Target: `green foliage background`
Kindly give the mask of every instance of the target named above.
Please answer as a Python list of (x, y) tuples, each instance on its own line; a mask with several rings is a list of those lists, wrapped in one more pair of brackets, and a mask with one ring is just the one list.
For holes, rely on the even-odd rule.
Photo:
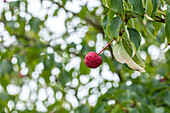
[[(170, 4), (168, 0), (103, 0), (99, 1), (101, 5), (92, 9), (88, 9), (88, 2), (81, 6), (81, 10), (77, 13), (69, 10), (65, 7), (68, 2), (72, 2), (75, 0), (48, 0), (51, 6), (47, 7), (48, 11), (53, 6), (57, 7), (53, 13), (52, 17), (57, 17), (60, 10), (64, 10), (66, 14), (71, 15), (66, 18), (65, 22), (66, 32), (60, 36), (53, 39), (55, 33), (49, 30), (45, 23), (50, 17), (48, 13), (42, 18), (35, 17), (35, 16), (26, 10), (29, 3), (27, 0), (20, 0), (18, 1), (8, 2), (4, 3), (6, 6), (0, 14), (0, 27), (5, 29), (0, 29), (0, 113), (8, 112), (19, 113), (37, 113), (41, 112), (56, 113), (66, 113), (70, 112), (77, 113), (158, 113), (170, 113), (170, 52), (168, 44), (170, 44)], [(115, 44), (110, 45), (101, 55), (103, 62), (101, 66), (97, 69), (98, 75), (91, 74), (94, 70), (86, 67), (84, 63), (84, 56), (90, 51), (96, 51), (96, 46), (90, 46), (91, 42), (97, 43), (99, 34), (101, 36), (103, 41), (108, 43), (113, 39), (115, 40)], [(48, 93), (49, 89), (52, 89), (52, 95), (54, 102), (50, 103), (49, 96), (41, 102), (47, 110), (42, 111), (36, 107), (39, 101), (35, 95), (35, 100), (30, 99), (33, 94), (38, 95), (43, 88)], [(120, 81), (108, 80), (102, 77), (103, 70), (104, 65), (108, 65), (109, 71), (114, 75), (118, 75)], [(79, 30), (83, 30), (85, 35), (85, 36), (82, 35), (80, 44), (73, 43), (67, 43), (66, 40), (72, 35), (78, 33)], [(35, 84), (29, 85), (30, 92), (27, 100), (23, 100), (20, 98), (25, 86), (31, 84), (32, 80), (37, 85), (36, 91), (30, 88), (35, 86)], [(76, 107), (65, 97), (71, 92), (73, 92), (73, 97), (77, 99), (78, 103)], [(154, 59), (152, 58), (154, 54), (149, 53), (149, 49), (150, 47), (158, 48), (155, 50), (160, 50), (160, 54), (158, 58)], [(73, 59), (80, 60), (78, 68), (74, 67), (70, 69), (66, 69), (68, 65), (73, 65)], [(81, 98), (78, 96), (82, 88), (86, 88), (88, 95)], [(98, 99), (94, 107), (88, 100), (94, 97), (91, 95), (97, 95)], [(12, 85), (21, 90), (13, 94), (8, 92), (13, 89), (8, 89)], [(64, 49), (62, 43), (51, 44), (57, 41), (54, 39), (64, 39), (66, 46)], [(41, 36), (40, 33), (45, 29), (49, 35), (50, 40), (47, 40), (45, 36)], [(70, 32), (70, 25), (77, 19), (81, 21), (74, 27), (73, 24)], [(20, 72), (25, 66), (28, 73), (23, 77), (22, 73)], [(83, 82), (79, 78), (84, 77), (89, 78), (88, 82)], [(55, 95), (59, 93), (62, 94), (62, 98), (58, 100)], [(6, 14), (9, 13), (14, 19), (8, 20)], [(5, 43), (8, 37), (11, 42), (8, 46)], [(23, 16), (19, 13), (29, 14), (30, 18)], [(56, 75), (53, 75), (52, 71), (53, 69), (58, 70)], [(141, 53), (146, 56), (145, 62), (141, 57)], [(77, 80), (78, 85), (74, 86), (71, 84)], [(23, 107), (17, 107), (17, 103), (22, 103)], [(55, 51), (51, 53), (47, 52), (48, 48)], [(86, 87), (94, 82), (96, 86)], [(41, 69), (37, 67), (43, 64), (43, 68)], [(18, 59), (16, 63), (11, 62), (15, 59)], [(46, 0), (40, 0), (42, 5)], [(145, 43), (141, 44), (141, 40), (145, 40)]]

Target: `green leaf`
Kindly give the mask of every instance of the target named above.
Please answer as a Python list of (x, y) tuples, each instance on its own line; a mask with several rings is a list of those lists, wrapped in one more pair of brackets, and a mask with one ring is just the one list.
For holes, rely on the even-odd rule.
[(144, 11), (141, 0), (128, 0), (132, 5), (133, 6), (133, 10), (137, 13), (143, 15), (144, 13)]
[(3, 60), (0, 62), (0, 74), (10, 73), (11, 70), (12, 72), (12, 65), (9, 61)]
[(64, 87), (66, 84), (67, 83), (70, 81), (71, 81), (71, 76), (68, 72), (64, 71), (63, 71), (60, 73), (59, 80), (62, 84)]
[(102, 26), (104, 30), (104, 31), (107, 35), (107, 30), (108, 20), (107, 15), (105, 15), (102, 22)]
[(125, 48), (122, 43), (122, 38), (121, 40), (117, 42), (117, 43), (113, 45), (113, 54), (116, 60), (121, 63), (124, 64), (125, 62), (128, 66), (129, 67), (134, 70), (140, 71), (141, 72), (145, 72), (145, 69), (144, 68), (140, 66), (135, 62), (134, 61), (129, 55), (126, 51)]
[(147, 23), (147, 36), (152, 38), (156, 38), (154, 31), (155, 28), (154, 28), (152, 23), (148, 22)]
[(159, 108), (155, 108), (155, 113), (165, 113), (164, 110), (164, 108), (162, 107), (157, 107)]
[(133, 58), (132, 58), (134, 61), (135, 62), (140, 66), (143, 67), (145, 67), (145, 63), (141, 56), (141, 54), (139, 50), (138, 50)]
[(130, 56), (132, 57), (133, 55), (133, 47), (130, 41), (131, 40), (127, 40), (123, 38), (122, 41), (123, 46), (127, 48), (125, 48), (126, 51), (129, 55)]
[(166, 20), (165, 27), (165, 35), (168, 41), (168, 44), (170, 44), (170, 6), (167, 6)]
[(158, 22), (152, 22), (153, 27), (155, 28), (154, 33), (156, 35), (157, 35), (159, 30), (161, 29), (162, 23)]
[(40, 31), (40, 26), (41, 22), (40, 19), (33, 17), (32, 17), (29, 22), (29, 24), (32, 30), (36, 33), (38, 33), (39, 29)]
[(136, 52), (140, 46), (141, 40), (140, 34), (139, 33), (136, 29), (132, 28), (128, 28), (129, 33), (130, 37), (130, 40), (134, 43), (136, 47)]
[(109, 25), (109, 35), (110, 33), (112, 38), (113, 37), (117, 39), (117, 38), (119, 35), (119, 28), (120, 26), (123, 22), (120, 17), (116, 17), (112, 19)]
[(45, 69), (42, 73), (41, 75), (44, 79), (47, 85), (48, 84), (50, 83), (50, 79), (49, 79), (51, 75), (51, 69)]
[(123, 18), (124, 18), (124, 9), (122, 0), (110, 0), (110, 8), (116, 12), (120, 13)]
[(164, 98), (164, 102), (169, 106), (170, 106), (170, 91), (166, 91)]
[(111, 9), (108, 13), (108, 18), (109, 22), (113, 19), (115, 14), (117, 14), (112, 10)]
[(112, 110), (111, 113), (125, 113), (122, 109), (119, 104), (116, 104), (113, 109), (110, 110)]
[(84, 74), (85, 75), (90, 73), (90, 68), (87, 67), (84, 63), (85, 62), (81, 62), (80, 65), (80, 69), (79, 69), (81, 74)]
[(90, 113), (90, 111), (89, 106), (85, 105), (83, 105), (79, 106), (76, 110), (75, 113)]
[(157, 39), (160, 43), (164, 43), (165, 39), (165, 28), (162, 24), (161, 29), (158, 33), (156, 37)]
[(65, 5), (67, 1), (68, 0), (62, 0), (63, 6), (65, 6)]
[(104, 5), (107, 6), (108, 4), (108, 0), (101, 0)]
[(53, 14), (53, 16), (57, 16), (59, 9), (56, 9)]
[(148, 107), (148, 105), (141, 103), (136, 104), (138, 105), (138, 110), (139, 108), (140, 113), (152, 113), (151, 109)]
[(129, 112), (130, 110), (130, 113), (139, 113), (138, 109), (136, 108), (130, 108)]
[(152, 13), (154, 14), (156, 11), (159, 4), (159, 0), (152, 0), (153, 9)]
[(153, 9), (152, 0), (146, 0), (146, 14), (149, 16), (151, 16)]
[(106, 104), (107, 103), (101, 101), (96, 105), (94, 113), (105, 113), (106, 112), (104, 108), (105, 108)]
[(166, 4), (170, 5), (170, 1), (168, 0), (163, 0), (167, 3)]
[(135, 28), (136, 29), (140, 32), (143, 32), (146, 36), (147, 31), (146, 27), (143, 22), (143, 18), (140, 16), (136, 14), (133, 15), (136, 17), (136, 18), (134, 22)]
[(7, 85), (8, 87), (9, 82), (10, 82), (8, 77), (5, 75), (3, 76), (1, 76), (0, 79), (0, 83), (5, 90), (6, 90)]

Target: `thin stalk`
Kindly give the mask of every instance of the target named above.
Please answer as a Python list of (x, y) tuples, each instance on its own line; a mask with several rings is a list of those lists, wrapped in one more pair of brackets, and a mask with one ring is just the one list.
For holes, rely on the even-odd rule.
[(98, 54), (99, 55), (102, 51), (103, 53), (103, 49), (104, 50), (115, 40), (113, 39), (112, 39), (107, 46), (104, 47)]

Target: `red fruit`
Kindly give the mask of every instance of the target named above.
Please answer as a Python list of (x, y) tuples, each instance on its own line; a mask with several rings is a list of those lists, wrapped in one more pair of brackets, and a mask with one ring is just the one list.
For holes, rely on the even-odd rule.
[(6, 0), (3, 1), (6, 2)]
[(102, 58), (99, 56), (98, 56), (102, 51), (103, 53), (103, 49), (104, 50), (115, 40), (113, 39), (112, 39), (107, 46), (104, 47), (98, 54), (95, 52), (89, 52), (85, 57), (85, 65), (90, 68), (96, 68), (101, 65), (102, 61)]
[(18, 74), (20, 78), (23, 78), (26, 77), (19, 72)]
[(164, 82), (165, 80), (166, 79), (162, 78), (158, 80), (161, 82)]
[(96, 52), (89, 52), (85, 57), (85, 65), (90, 68), (96, 68), (100, 66), (102, 62), (102, 58), (99, 56), (98, 55)]

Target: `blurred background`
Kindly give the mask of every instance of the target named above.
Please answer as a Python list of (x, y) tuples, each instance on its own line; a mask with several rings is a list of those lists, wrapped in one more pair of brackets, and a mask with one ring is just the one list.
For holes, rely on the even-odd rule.
[(91, 51), (98, 52), (104, 48), (108, 43), (105, 37), (102, 25), (102, 19), (108, 10), (103, 7), (100, 0), (5, 0), (0, 0), (0, 113), (7, 113), (37, 113), (41, 112), (56, 113), (112, 113), (123, 113), (127, 110), (134, 113), (170, 113), (170, 86), (170, 55), (169, 46), (165, 48), (164, 40), (165, 35), (158, 35), (157, 39), (142, 37), (141, 48), (140, 47), (142, 57), (146, 63), (146, 73), (141, 73), (127, 68), (115, 60), (112, 53), (112, 48), (110, 45), (100, 56), (102, 57), (103, 61), (102, 65), (95, 69), (87, 68), (84, 64), (84, 58), (87, 53)]

